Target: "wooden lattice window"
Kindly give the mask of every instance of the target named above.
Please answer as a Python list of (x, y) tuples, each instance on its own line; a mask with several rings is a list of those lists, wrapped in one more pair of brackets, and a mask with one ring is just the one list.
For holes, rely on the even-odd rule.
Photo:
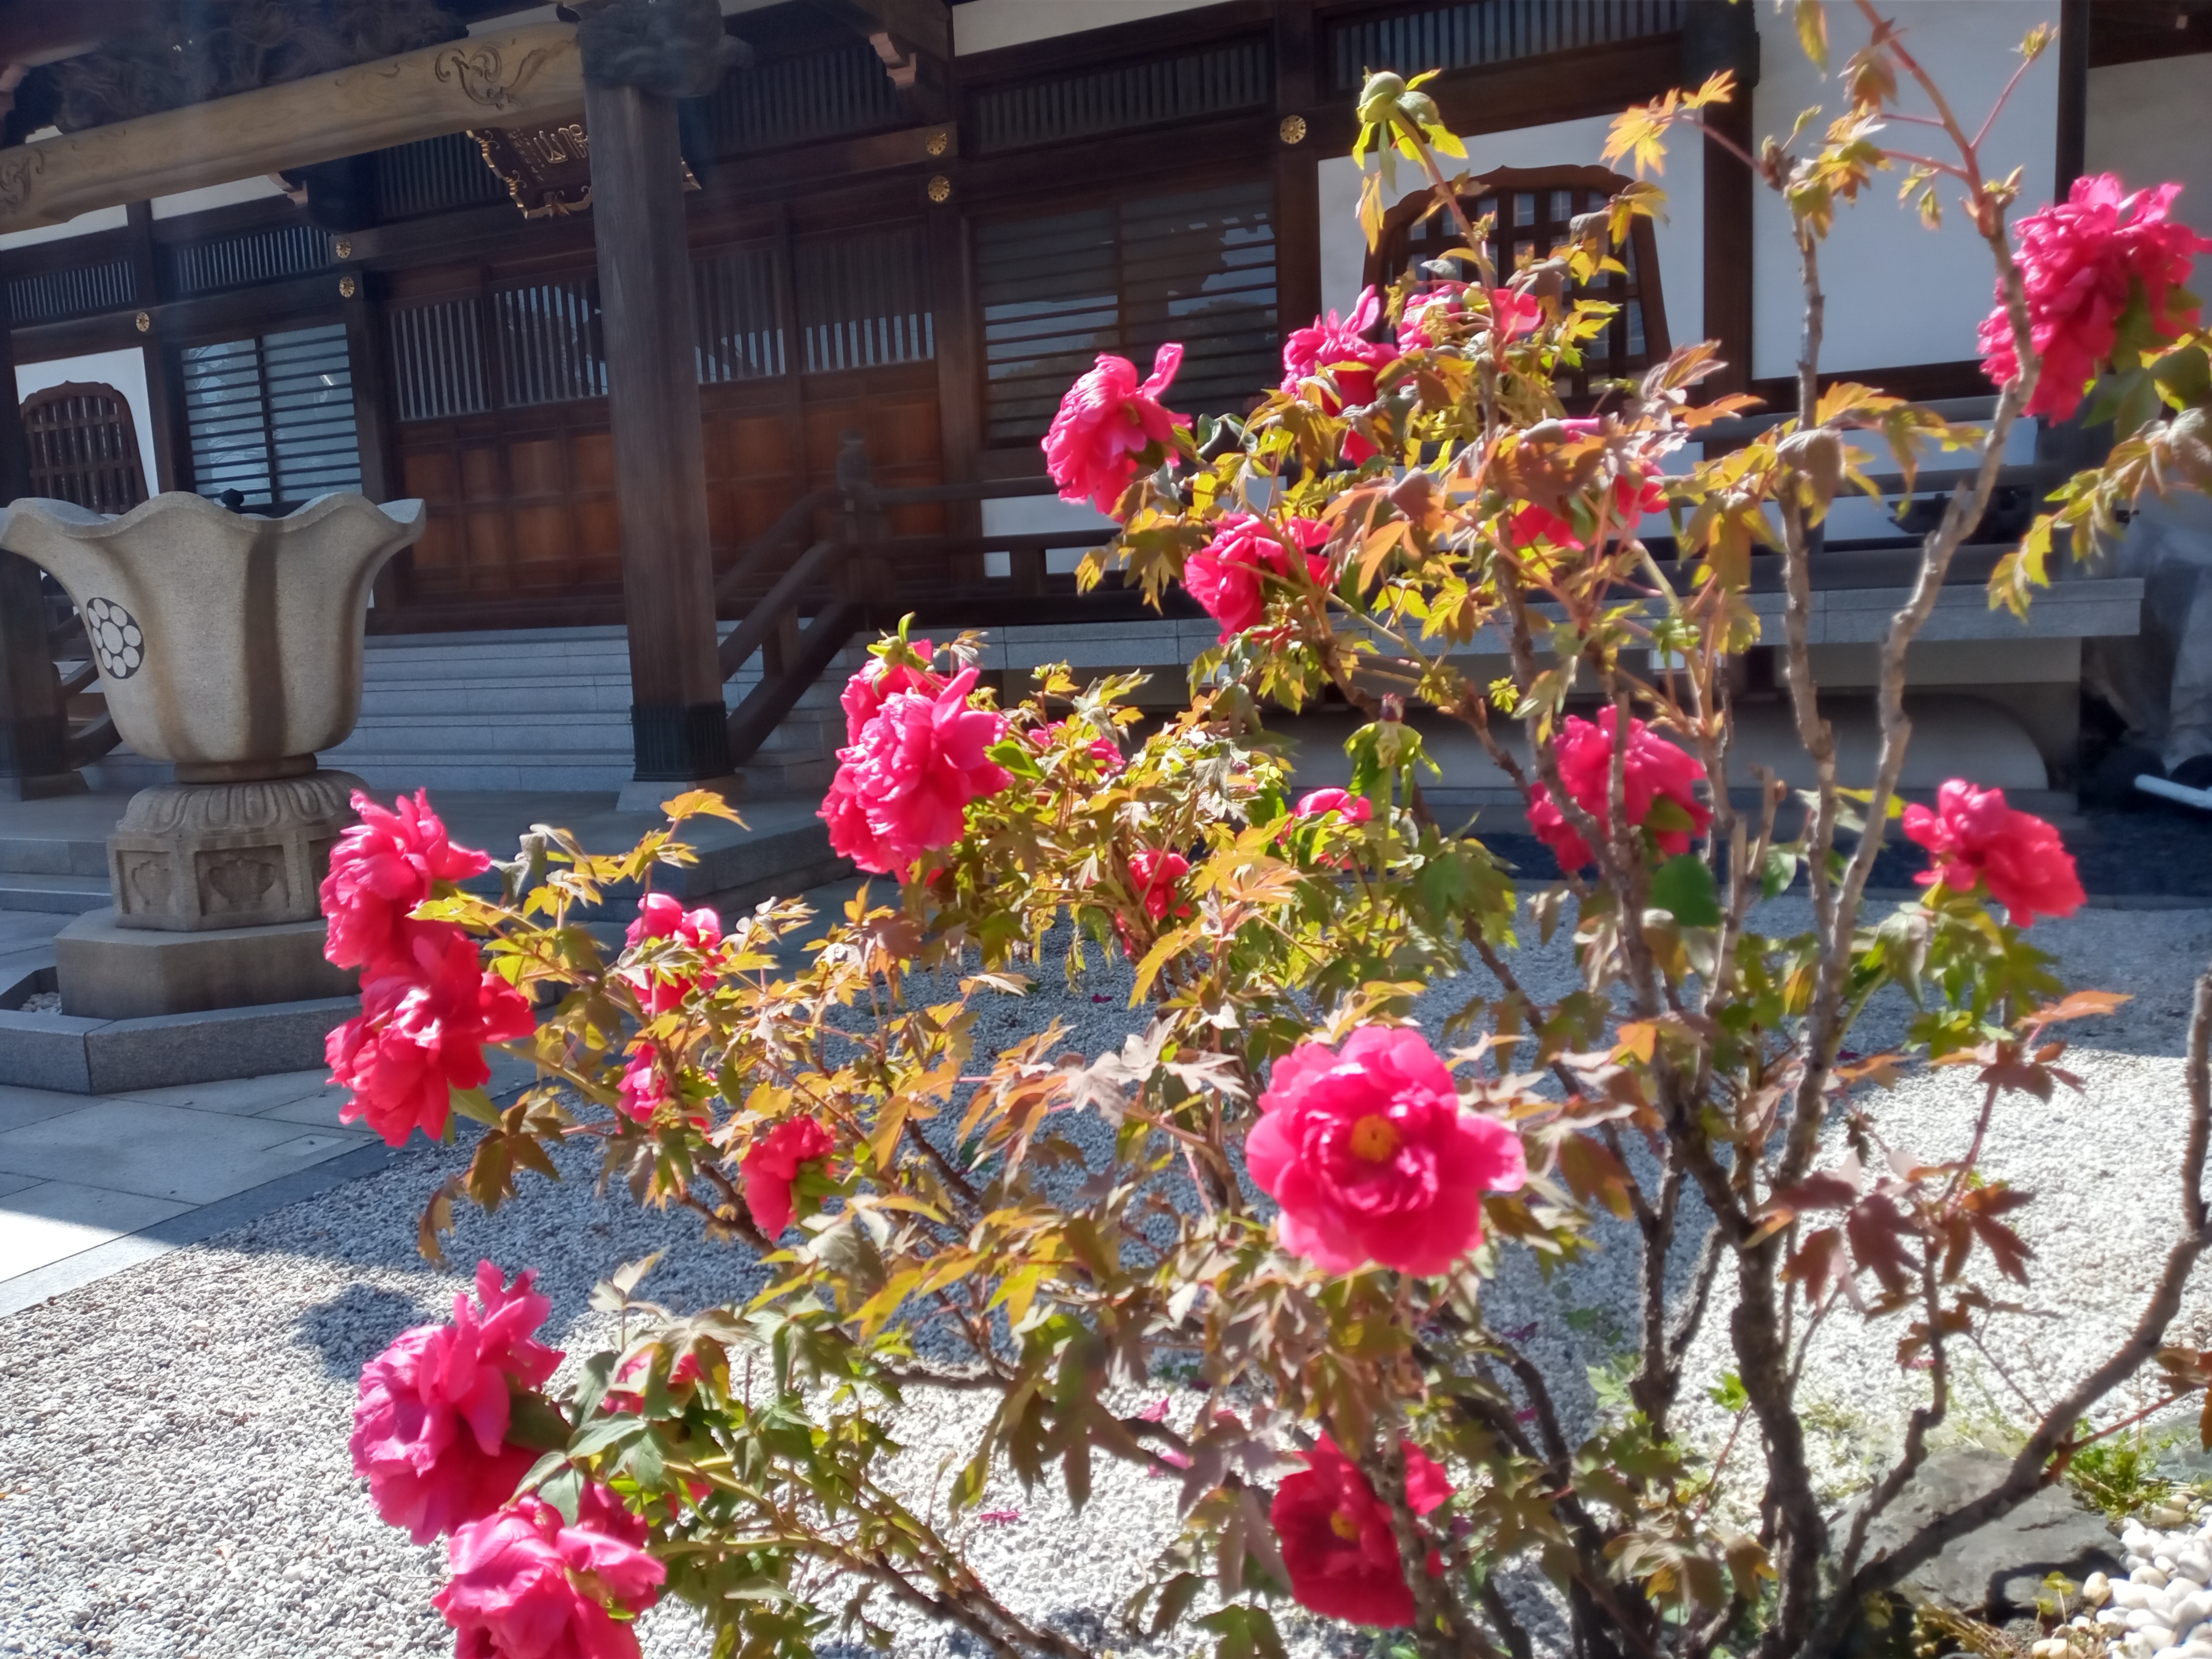
[[(1570, 224), (1577, 216), (1601, 210), (1630, 179), (1597, 167), (1565, 167), (1538, 169), (1501, 168), (1471, 181), (1460, 200), (1470, 221), (1493, 218), (1489, 250), (1501, 276), (1545, 258), (1570, 240)], [(1651, 222), (1639, 216), (1619, 255), (1626, 273), (1607, 273), (1574, 290), (1577, 296), (1604, 301), (1620, 307), (1606, 336), (1584, 348), (1584, 372), (1571, 380), (1571, 396), (1586, 396), (1589, 380), (1628, 376), (1665, 357), (1670, 349)], [(1425, 213), (1432, 199), (1424, 193), (1402, 203), (1388, 216), (1378, 250), (1368, 258), (1367, 281), (1386, 283), (1462, 241), (1456, 224), (1446, 212)]]
[(1148, 375), (1157, 347), (1170, 339), (1182, 343), (1185, 355), (1172, 391), (1175, 408), (1199, 414), (1241, 410), (1280, 374), (1273, 179), (1263, 176), (1164, 195), (1132, 195), (1103, 205), (977, 222), (973, 245), (983, 336), (987, 437), (991, 445), (1030, 447), (1045, 432), (1068, 385), (1106, 351), (1130, 358)]
[(21, 404), (21, 418), (30, 453), (30, 493), (32, 496), (67, 501), (94, 512), (119, 514), (149, 499), (132, 410), (125, 395), (109, 385), (70, 382), (34, 392)]

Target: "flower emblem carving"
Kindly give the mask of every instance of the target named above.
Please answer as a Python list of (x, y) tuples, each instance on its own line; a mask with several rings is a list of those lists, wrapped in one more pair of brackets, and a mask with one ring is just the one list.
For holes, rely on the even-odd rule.
[(144, 635), (136, 618), (122, 605), (105, 598), (94, 597), (88, 599), (82, 613), (87, 633), (102, 675), (112, 680), (127, 680), (137, 672), (144, 661)]

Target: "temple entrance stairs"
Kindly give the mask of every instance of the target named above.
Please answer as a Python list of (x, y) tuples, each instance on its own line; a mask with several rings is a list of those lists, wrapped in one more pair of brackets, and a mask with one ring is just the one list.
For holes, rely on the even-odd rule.
[[(430, 790), (618, 792), (632, 774), (627, 637), (619, 626), (368, 636), (362, 716), (347, 742), (322, 754), (323, 765), (357, 774), (380, 791)], [(738, 769), (751, 800), (817, 795), (835, 772), (835, 750), (845, 741), (838, 693), (865, 657), (865, 640), (855, 640), (839, 651)], [(170, 769), (118, 747), (85, 771), (95, 791), (125, 793), (169, 779)], [(734, 709), (762, 683), (757, 652), (724, 686), (725, 703)]]
[[(380, 791), (409, 789), (618, 791), (632, 773), (628, 647), (622, 628), (603, 627), (369, 636), (362, 714), (353, 736), (322, 757), (325, 765), (356, 773)], [(866, 653), (857, 642), (839, 653), (741, 769), (750, 799), (791, 799), (819, 793), (830, 781), (844, 727), (837, 695)], [(736, 708), (762, 679), (757, 659), (725, 684), (725, 702)]]

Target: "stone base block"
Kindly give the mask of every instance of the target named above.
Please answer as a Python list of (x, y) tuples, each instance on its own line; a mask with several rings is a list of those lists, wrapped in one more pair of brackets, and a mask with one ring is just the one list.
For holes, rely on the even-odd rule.
[(318, 770), (298, 775), (237, 781), (172, 783), (149, 787), (133, 797), (107, 844), (117, 924), (126, 928), (184, 932), (238, 928), (311, 921), (319, 915), (318, 890), (336, 840), (354, 820), (349, 797), (362, 781), (343, 771)]
[(198, 933), (160, 932), (124, 926), (112, 908), (79, 916), (55, 937), (56, 969), (65, 1015), (79, 1018), (126, 1020), (349, 996), (357, 991), (356, 974), (331, 966), (323, 957), (327, 925), (321, 920)]
[(348, 997), (136, 1019), (102, 1021), (0, 1010), (0, 1085), (80, 1094), (105, 1094), (302, 1070), (324, 1065), (326, 1033), (360, 1012), (357, 998)]

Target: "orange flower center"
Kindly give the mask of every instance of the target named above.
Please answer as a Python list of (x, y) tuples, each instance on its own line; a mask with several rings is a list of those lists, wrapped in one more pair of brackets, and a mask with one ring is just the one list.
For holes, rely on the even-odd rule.
[(1358, 1521), (1346, 1511), (1340, 1510), (1332, 1512), (1329, 1523), (1332, 1530), (1340, 1539), (1348, 1542), (1357, 1541), (1361, 1537), (1361, 1528)]
[(1367, 1161), (1380, 1162), (1390, 1158), (1400, 1146), (1401, 1138), (1394, 1125), (1384, 1115), (1370, 1115), (1361, 1118), (1353, 1125), (1348, 1143), (1354, 1155)]

